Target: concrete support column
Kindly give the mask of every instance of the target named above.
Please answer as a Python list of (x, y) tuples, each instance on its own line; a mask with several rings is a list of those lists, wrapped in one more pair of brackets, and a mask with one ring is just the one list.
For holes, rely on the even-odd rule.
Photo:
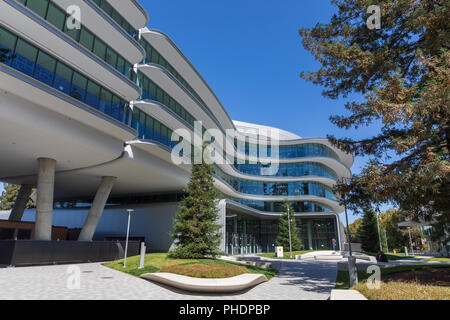
[(21, 185), (18, 195), (16, 199), (10, 215), (9, 217), (9, 221), (21, 221), (23, 216), (24, 211), (28, 202), (30, 196), (32, 192), (32, 185)]
[(55, 160), (47, 158), (38, 158), (39, 167), (38, 170), (37, 193), (37, 202), (35, 230), (34, 239), (37, 240), (51, 240), (52, 228), (52, 221), (54, 189), (55, 172), (56, 162)]
[(227, 248), (226, 239), (226, 231), (227, 233), (226, 226), (226, 200), (220, 200), (218, 204), (218, 219), (217, 223), (221, 226), (219, 232), (222, 236), (220, 241), (219, 250), (223, 252), (226, 252)]
[(78, 239), (78, 241), (91, 241), (93, 237), (102, 214), (106, 203), (114, 184), (116, 177), (103, 177), (100, 185), (98, 189), (91, 207)]

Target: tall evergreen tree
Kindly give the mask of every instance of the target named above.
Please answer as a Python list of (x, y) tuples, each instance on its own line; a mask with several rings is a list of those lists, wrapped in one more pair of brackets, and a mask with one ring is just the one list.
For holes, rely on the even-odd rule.
[(214, 185), (213, 170), (212, 166), (204, 162), (201, 164), (196, 164), (192, 166), (191, 178), (185, 190), (186, 195), (181, 204), (174, 220), (174, 233), (171, 235), (175, 242), (176, 249), (169, 253), (169, 257), (186, 259), (193, 258), (210, 258), (220, 254), (219, 247), (221, 236), (218, 232), (221, 226), (217, 224), (218, 217), (217, 200), (219, 194)]
[(292, 251), (297, 251), (303, 249), (303, 245), (298, 235), (297, 227), (296, 223), (295, 214), (291, 204), (285, 201), (284, 206), (284, 210), (279, 219), (279, 230), (276, 242), (277, 246), (282, 246), (285, 253), (290, 251), (289, 232), (288, 210), (289, 210), (291, 235)]
[(362, 250), (368, 252), (379, 252), (379, 245), (378, 230), (375, 212), (372, 208), (366, 208), (363, 213), (362, 222), (358, 230), (358, 238), (360, 239), (361, 243)]
[[(0, 210), (10, 210), (13, 208), (14, 204), (19, 192), (20, 186), (21, 185), (9, 184), (4, 184), (4, 190), (1, 195), (0, 198)], [(28, 202), (27, 201), (26, 209), (35, 208), (35, 203), (30, 198)]]
[(349, 224), (349, 228), (351, 239), (352, 242), (356, 243), (360, 243), (361, 241), (359, 238), (359, 236), (358, 231), (362, 223), (362, 219), (361, 218), (357, 218), (353, 223)]
[[(450, 28), (450, 12), (447, 0), (379, 0), (331, 0), (338, 10), (327, 24), (318, 24), (310, 29), (304, 28), (300, 30), (304, 47), (322, 64), (318, 70), (300, 74), (304, 79), (324, 87), (323, 95), (333, 99), (355, 97), (346, 103), (347, 114), (343, 116), (333, 116), (330, 120), (340, 128), (353, 129), (381, 122), (382, 128), (377, 135), (358, 140), (329, 137), (335, 145), (356, 155), (369, 156), (371, 160), (357, 177), (353, 178), (348, 188), (344, 185), (339, 186), (344, 193), (354, 192), (357, 199), (360, 189), (371, 194), (377, 202), (396, 204), (401, 210), (413, 215), (414, 220), (422, 218), (427, 221), (437, 220), (436, 229), (439, 236), (450, 235), (450, 110), (449, 103), (450, 81), (450, 54), (449, 50)], [(368, 29), (367, 19), (373, 14), (367, 12), (370, 5), (378, 5), (381, 10), (381, 29)]]

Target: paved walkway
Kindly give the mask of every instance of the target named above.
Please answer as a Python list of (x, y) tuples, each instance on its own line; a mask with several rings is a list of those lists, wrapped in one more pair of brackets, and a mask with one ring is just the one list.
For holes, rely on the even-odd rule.
[[(283, 261), (280, 272), (268, 282), (264, 283), (245, 292), (233, 295), (192, 295), (166, 287), (105, 267), (98, 263), (86, 264), (46, 266), (0, 269), (0, 300), (15, 299), (59, 299), (64, 300), (68, 299), (83, 300), (114, 299), (179, 300), (187, 299), (196, 300), (210, 299), (253, 300), (279, 299), (284, 300), (315, 300), (328, 299), (335, 282), (337, 270), (336, 263), (330, 262), (321, 262)], [(74, 266), (80, 269), (80, 289), (69, 289), (67, 284), (77, 284), (71, 280), (69, 272)]]

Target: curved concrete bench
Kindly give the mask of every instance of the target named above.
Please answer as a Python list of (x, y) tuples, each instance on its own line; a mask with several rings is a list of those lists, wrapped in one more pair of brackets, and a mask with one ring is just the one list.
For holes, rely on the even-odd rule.
[(311, 252), (295, 256), (296, 260), (335, 260), (340, 261), (343, 257), (341, 253), (337, 251), (313, 251), (315, 252)]
[(211, 293), (230, 293), (240, 291), (255, 286), (268, 280), (264, 274), (244, 274), (229, 278), (210, 279), (202, 278), (196, 278), (170, 273), (148, 273), (140, 276), (141, 278), (153, 281), (187, 291)]

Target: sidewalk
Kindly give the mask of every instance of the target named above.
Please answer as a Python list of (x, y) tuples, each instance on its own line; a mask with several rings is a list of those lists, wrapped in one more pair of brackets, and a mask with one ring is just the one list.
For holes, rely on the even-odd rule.
[[(234, 294), (195, 294), (170, 288), (105, 267), (98, 263), (11, 268), (0, 268), (0, 300), (25, 300), (29, 299), (48, 300), (102, 300), (106, 299), (119, 300), (123, 299), (132, 300), (205, 300), (209, 299), (234, 300), (324, 300), (328, 299), (334, 287), (337, 273), (336, 263), (288, 261), (280, 261), (280, 272), (269, 281), (245, 291)], [(78, 269), (80, 273), (80, 289), (71, 289), (68, 284), (71, 280), (70, 268)]]

